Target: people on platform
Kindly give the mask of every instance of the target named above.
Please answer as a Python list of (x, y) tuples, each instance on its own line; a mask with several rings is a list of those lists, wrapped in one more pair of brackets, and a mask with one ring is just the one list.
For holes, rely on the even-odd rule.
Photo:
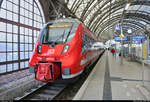
[(122, 48), (120, 48), (119, 55), (120, 56), (121, 56)]
[(114, 56), (115, 54), (115, 49), (113, 47), (111, 50), (112, 55)]

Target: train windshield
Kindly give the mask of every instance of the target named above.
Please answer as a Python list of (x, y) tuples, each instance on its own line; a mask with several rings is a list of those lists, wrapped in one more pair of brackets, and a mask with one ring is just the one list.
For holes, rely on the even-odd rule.
[(56, 44), (67, 43), (71, 41), (74, 35), (77, 28), (78, 27), (73, 24), (75, 23), (69, 22), (58, 22), (50, 24), (43, 28), (42, 32), (40, 33), (42, 33), (40, 39), (41, 39), (41, 43), (43, 44), (47, 44), (56, 43)]

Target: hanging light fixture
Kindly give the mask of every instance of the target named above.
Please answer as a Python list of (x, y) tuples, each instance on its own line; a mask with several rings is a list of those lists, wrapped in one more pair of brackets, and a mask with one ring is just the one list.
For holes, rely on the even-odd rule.
[(131, 4), (131, 0), (128, 0), (128, 2), (125, 7), (125, 10), (129, 10), (128, 9)]

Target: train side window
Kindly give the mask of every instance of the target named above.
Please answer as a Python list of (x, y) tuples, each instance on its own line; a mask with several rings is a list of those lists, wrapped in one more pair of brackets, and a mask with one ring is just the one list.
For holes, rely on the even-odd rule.
[(86, 34), (84, 32), (83, 35), (82, 40), (83, 38), (82, 42), (83, 40), (82, 44), (82, 48), (81, 53), (86, 53), (88, 48), (88, 47), (87, 43), (88, 45)]

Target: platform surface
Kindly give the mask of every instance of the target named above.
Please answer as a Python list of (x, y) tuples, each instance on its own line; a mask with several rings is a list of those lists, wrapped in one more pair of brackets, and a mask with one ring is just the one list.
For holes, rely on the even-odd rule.
[(2, 86), (7, 84), (18, 80), (27, 76), (32, 75), (29, 73), (29, 69), (24, 69), (26, 70), (16, 71), (18, 72), (13, 72), (9, 74), (1, 75), (0, 78), (0, 87), (2, 87)]
[(90, 74), (87, 79), (81, 87), (78, 92), (75, 96), (73, 100), (146, 100), (146, 98), (139, 89), (140, 86), (142, 86), (142, 66), (140, 63), (128, 61), (127, 59), (123, 59), (123, 65), (120, 64), (121, 58), (118, 56), (112, 56), (112, 55), (109, 51), (105, 51), (105, 52), (96, 65)]

